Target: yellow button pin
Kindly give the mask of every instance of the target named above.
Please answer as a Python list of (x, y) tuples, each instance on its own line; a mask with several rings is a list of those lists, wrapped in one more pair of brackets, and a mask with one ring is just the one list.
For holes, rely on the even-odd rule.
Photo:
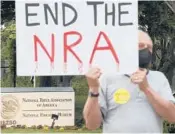
[(126, 89), (122, 88), (119, 89), (115, 92), (113, 97), (115, 102), (119, 104), (124, 104), (128, 102), (130, 98), (130, 94)]

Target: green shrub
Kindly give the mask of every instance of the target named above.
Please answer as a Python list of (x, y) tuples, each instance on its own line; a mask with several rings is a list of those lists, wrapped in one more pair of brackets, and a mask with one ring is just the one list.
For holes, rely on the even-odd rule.
[(21, 125), (17, 125), (16, 128), (18, 128), (18, 129), (22, 127)]
[(36, 129), (37, 128), (36, 125), (32, 125), (31, 127), (32, 129)]
[[(33, 87), (33, 86), (30, 80), (31, 77), (23, 76), (16, 76), (16, 87)], [(13, 87), (14, 86), (13, 73), (8, 72), (8, 73), (5, 74), (1, 80), (1, 87)]]
[(16, 128), (16, 126), (14, 125), (12, 125), (11, 128)]
[(82, 129), (85, 130), (87, 130), (85, 123), (83, 126), (82, 124)]
[(80, 128), (79, 127), (78, 131), (82, 131), (84, 129)]
[(76, 126), (72, 126), (72, 130), (77, 130), (79, 128)]
[(60, 128), (60, 126), (56, 126), (53, 128), (58, 129)]
[(1, 129), (5, 129), (6, 127), (5, 123), (4, 125), (3, 123), (1, 126)]
[(21, 127), (22, 129), (26, 129), (28, 127), (26, 125), (22, 125)]
[(76, 76), (72, 78), (71, 83), (71, 87), (75, 90), (75, 94), (78, 95), (87, 95), (88, 93), (88, 85), (85, 77), (83, 76)]
[(79, 128), (76, 126), (67, 126), (63, 128), (66, 130), (77, 130)]
[(64, 127), (60, 127), (59, 129), (60, 131), (64, 131), (65, 130)]
[(175, 133), (175, 124), (168, 123), (167, 121), (164, 121), (163, 125), (164, 131), (162, 132), (167, 133)]
[(75, 122), (78, 127), (82, 127), (85, 123), (83, 117), (79, 118), (81, 119), (76, 119), (76, 121)]
[(49, 130), (49, 126), (45, 125), (43, 126), (43, 130), (48, 131)]
[(164, 120), (163, 127), (164, 131), (162, 132), (167, 133), (168, 133), (168, 131), (169, 123), (165, 121)]
[(175, 124), (170, 124), (169, 128), (168, 129), (168, 133), (175, 133)]
[(43, 129), (43, 126), (42, 125), (38, 125), (37, 128), (38, 129)]

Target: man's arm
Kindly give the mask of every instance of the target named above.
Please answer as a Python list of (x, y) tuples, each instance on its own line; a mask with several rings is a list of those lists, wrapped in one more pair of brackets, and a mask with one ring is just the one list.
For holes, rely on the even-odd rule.
[(166, 100), (162, 97), (156, 92), (150, 88), (147, 89), (143, 91), (147, 97), (149, 101), (157, 113), (166, 120), (171, 123), (175, 123), (175, 104), (170, 101)]
[[(85, 120), (86, 126), (89, 129), (93, 130), (98, 128), (99, 127), (100, 127), (102, 120), (102, 116), (99, 103), (98, 104), (98, 99), (100, 98), (96, 97), (92, 97), (88, 96), (86, 103), (84, 107), (83, 114)], [(89, 91), (95, 94), (99, 93), (100, 84), (99, 81), (99, 77), (101, 76), (101, 72), (99, 68), (92, 68), (87, 72), (86, 77), (88, 84), (90, 90)]]
[(99, 104), (98, 101), (98, 97), (88, 97), (88, 98), (84, 107), (83, 115), (85, 120), (86, 126), (89, 129), (94, 130), (100, 127), (102, 121), (102, 117)]
[[(174, 98), (172, 96), (170, 87), (168, 82), (165, 78), (163, 82), (165, 82), (163, 86), (162, 84), (161, 95), (154, 91), (150, 86), (147, 80), (146, 73), (147, 75), (147, 70), (145, 69), (139, 69), (138, 71), (131, 76), (131, 81), (134, 83), (139, 85), (140, 90), (142, 90), (145, 94), (153, 107), (156, 112), (163, 118), (170, 122), (175, 122), (175, 104), (172, 103), (171, 100), (174, 101)], [(161, 75), (160, 77), (162, 77)]]

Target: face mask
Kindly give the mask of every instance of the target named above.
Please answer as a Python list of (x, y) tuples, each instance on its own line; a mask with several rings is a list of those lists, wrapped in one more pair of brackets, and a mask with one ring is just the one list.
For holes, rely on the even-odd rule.
[(148, 48), (144, 48), (146, 49), (139, 50), (139, 67), (142, 68), (148, 68), (149, 65), (152, 59), (152, 55)]

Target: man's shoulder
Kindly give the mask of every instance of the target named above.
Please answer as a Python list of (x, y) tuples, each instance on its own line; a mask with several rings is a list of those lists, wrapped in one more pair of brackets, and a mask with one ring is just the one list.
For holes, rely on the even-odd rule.
[(156, 78), (158, 80), (162, 80), (166, 79), (166, 77), (162, 72), (158, 71), (150, 70), (149, 72), (149, 76), (152, 77)]
[[(124, 75), (110, 74), (102, 74), (102, 76), (100, 78), (100, 82), (103, 83), (108, 83), (109, 84), (116, 83), (116, 81), (121, 82), (126, 81), (124, 80), (128, 77)], [(157, 81), (163, 81), (167, 79), (166, 77), (162, 72), (158, 71), (150, 70), (148, 76), (149, 77), (152, 79), (155, 79)]]

